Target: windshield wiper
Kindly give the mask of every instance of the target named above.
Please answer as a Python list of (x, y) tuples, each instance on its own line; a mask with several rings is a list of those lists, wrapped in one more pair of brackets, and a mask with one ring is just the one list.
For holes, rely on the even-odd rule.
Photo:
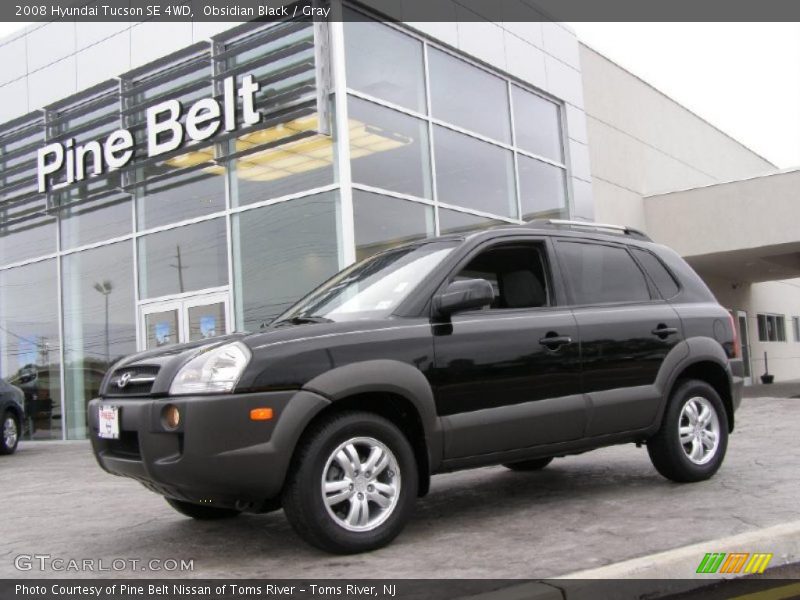
[(291, 324), (298, 325), (303, 324), (326, 323), (334, 322), (330, 319), (317, 315), (300, 315), (292, 317), (277, 322), (274, 326), (280, 326), (284, 324)]

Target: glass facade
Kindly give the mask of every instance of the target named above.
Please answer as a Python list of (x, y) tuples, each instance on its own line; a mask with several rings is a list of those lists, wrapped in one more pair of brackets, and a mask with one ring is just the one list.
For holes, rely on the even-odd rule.
[[(493, 72), (401, 28), (354, 13), (336, 38), (345, 60), (330, 62), (336, 86), (320, 96), (319, 31), (310, 23), (292, 22), (238, 27), (102, 84), (0, 127), (0, 377), (23, 390), (28, 414), (27, 439), (81, 439), (87, 436), (86, 404), (98, 391), (104, 372), (118, 359), (137, 350), (241, 330), (256, 330), (348, 263), (405, 242), (540, 217), (567, 216), (569, 203), (562, 126), (562, 106), (501, 74)], [(261, 111), (261, 121), (229, 130), (222, 126), (211, 139), (188, 143), (154, 158), (147, 153), (146, 109), (176, 99), (186, 108), (199, 99), (223, 96), (227, 78), (239, 86), (250, 73), (262, 84), (254, 99)], [(75, 146), (104, 138), (121, 127), (130, 130), (134, 141), (134, 160), (120, 169), (94, 174), (96, 156), (90, 150), (80, 164), (90, 176), (76, 182), (61, 174), (50, 176), (46, 194), (37, 190), (36, 152), (47, 144), (74, 139)]]

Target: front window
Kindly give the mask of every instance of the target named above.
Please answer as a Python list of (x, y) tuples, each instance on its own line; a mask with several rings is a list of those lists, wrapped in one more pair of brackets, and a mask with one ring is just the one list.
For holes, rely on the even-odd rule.
[(455, 247), (458, 242), (431, 242), (384, 252), (367, 259), (338, 274), (278, 318), (275, 322), (312, 320), (344, 321), (386, 317), (436, 268)]

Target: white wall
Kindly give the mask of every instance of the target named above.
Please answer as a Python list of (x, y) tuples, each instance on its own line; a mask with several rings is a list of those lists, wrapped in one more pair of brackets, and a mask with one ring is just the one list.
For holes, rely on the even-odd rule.
[(656, 89), (585, 45), (580, 45), (580, 58), (582, 66), (586, 115), (597, 220), (647, 228), (642, 204), (642, 196), (761, 174), (776, 169), (773, 165)]

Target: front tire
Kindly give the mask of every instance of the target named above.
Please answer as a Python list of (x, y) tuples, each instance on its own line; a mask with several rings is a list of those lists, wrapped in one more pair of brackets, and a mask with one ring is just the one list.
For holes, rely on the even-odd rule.
[(367, 412), (346, 412), (335, 415), (313, 427), (302, 439), (293, 458), (283, 494), (284, 511), (291, 525), (302, 538), (313, 546), (332, 553), (349, 554), (372, 550), (387, 545), (401, 532), (413, 509), (418, 489), (417, 465), (411, 445), (397, 427), (385, 418)]
[(679, 384), (671, 395), (659, 432), (647, 442), (648, 453), (654, 466), (661, 475), (673, 481), (682, 483), (702, 481), (711, 478), (721, 466), (727, 449), (728, 431), (727, 414), (721, 399), (714, 388), (700, 380), (688, 380)]
[(553, 459), (552, 457), (547, 457), (545, 458), (535, 459), (503, 464), (503, 466), (513, 471), (523, 472), (538, 471), (543, 469), (551, 463)]
[(234, 509), (209, 506), (196, 504), (171, 498), (164, 497), (170, 506), (178, 512), (188, 517), (198, 520), (217, 520), (231, 518), (238, 516), (241, 512)]
[(16, 451), (18, 444), (21, 430), (19, 421), (17, 417), (12, 411), (8, 410), (3, 414), (0, 433), (0, 455), (8, 455), (12, 454)]

